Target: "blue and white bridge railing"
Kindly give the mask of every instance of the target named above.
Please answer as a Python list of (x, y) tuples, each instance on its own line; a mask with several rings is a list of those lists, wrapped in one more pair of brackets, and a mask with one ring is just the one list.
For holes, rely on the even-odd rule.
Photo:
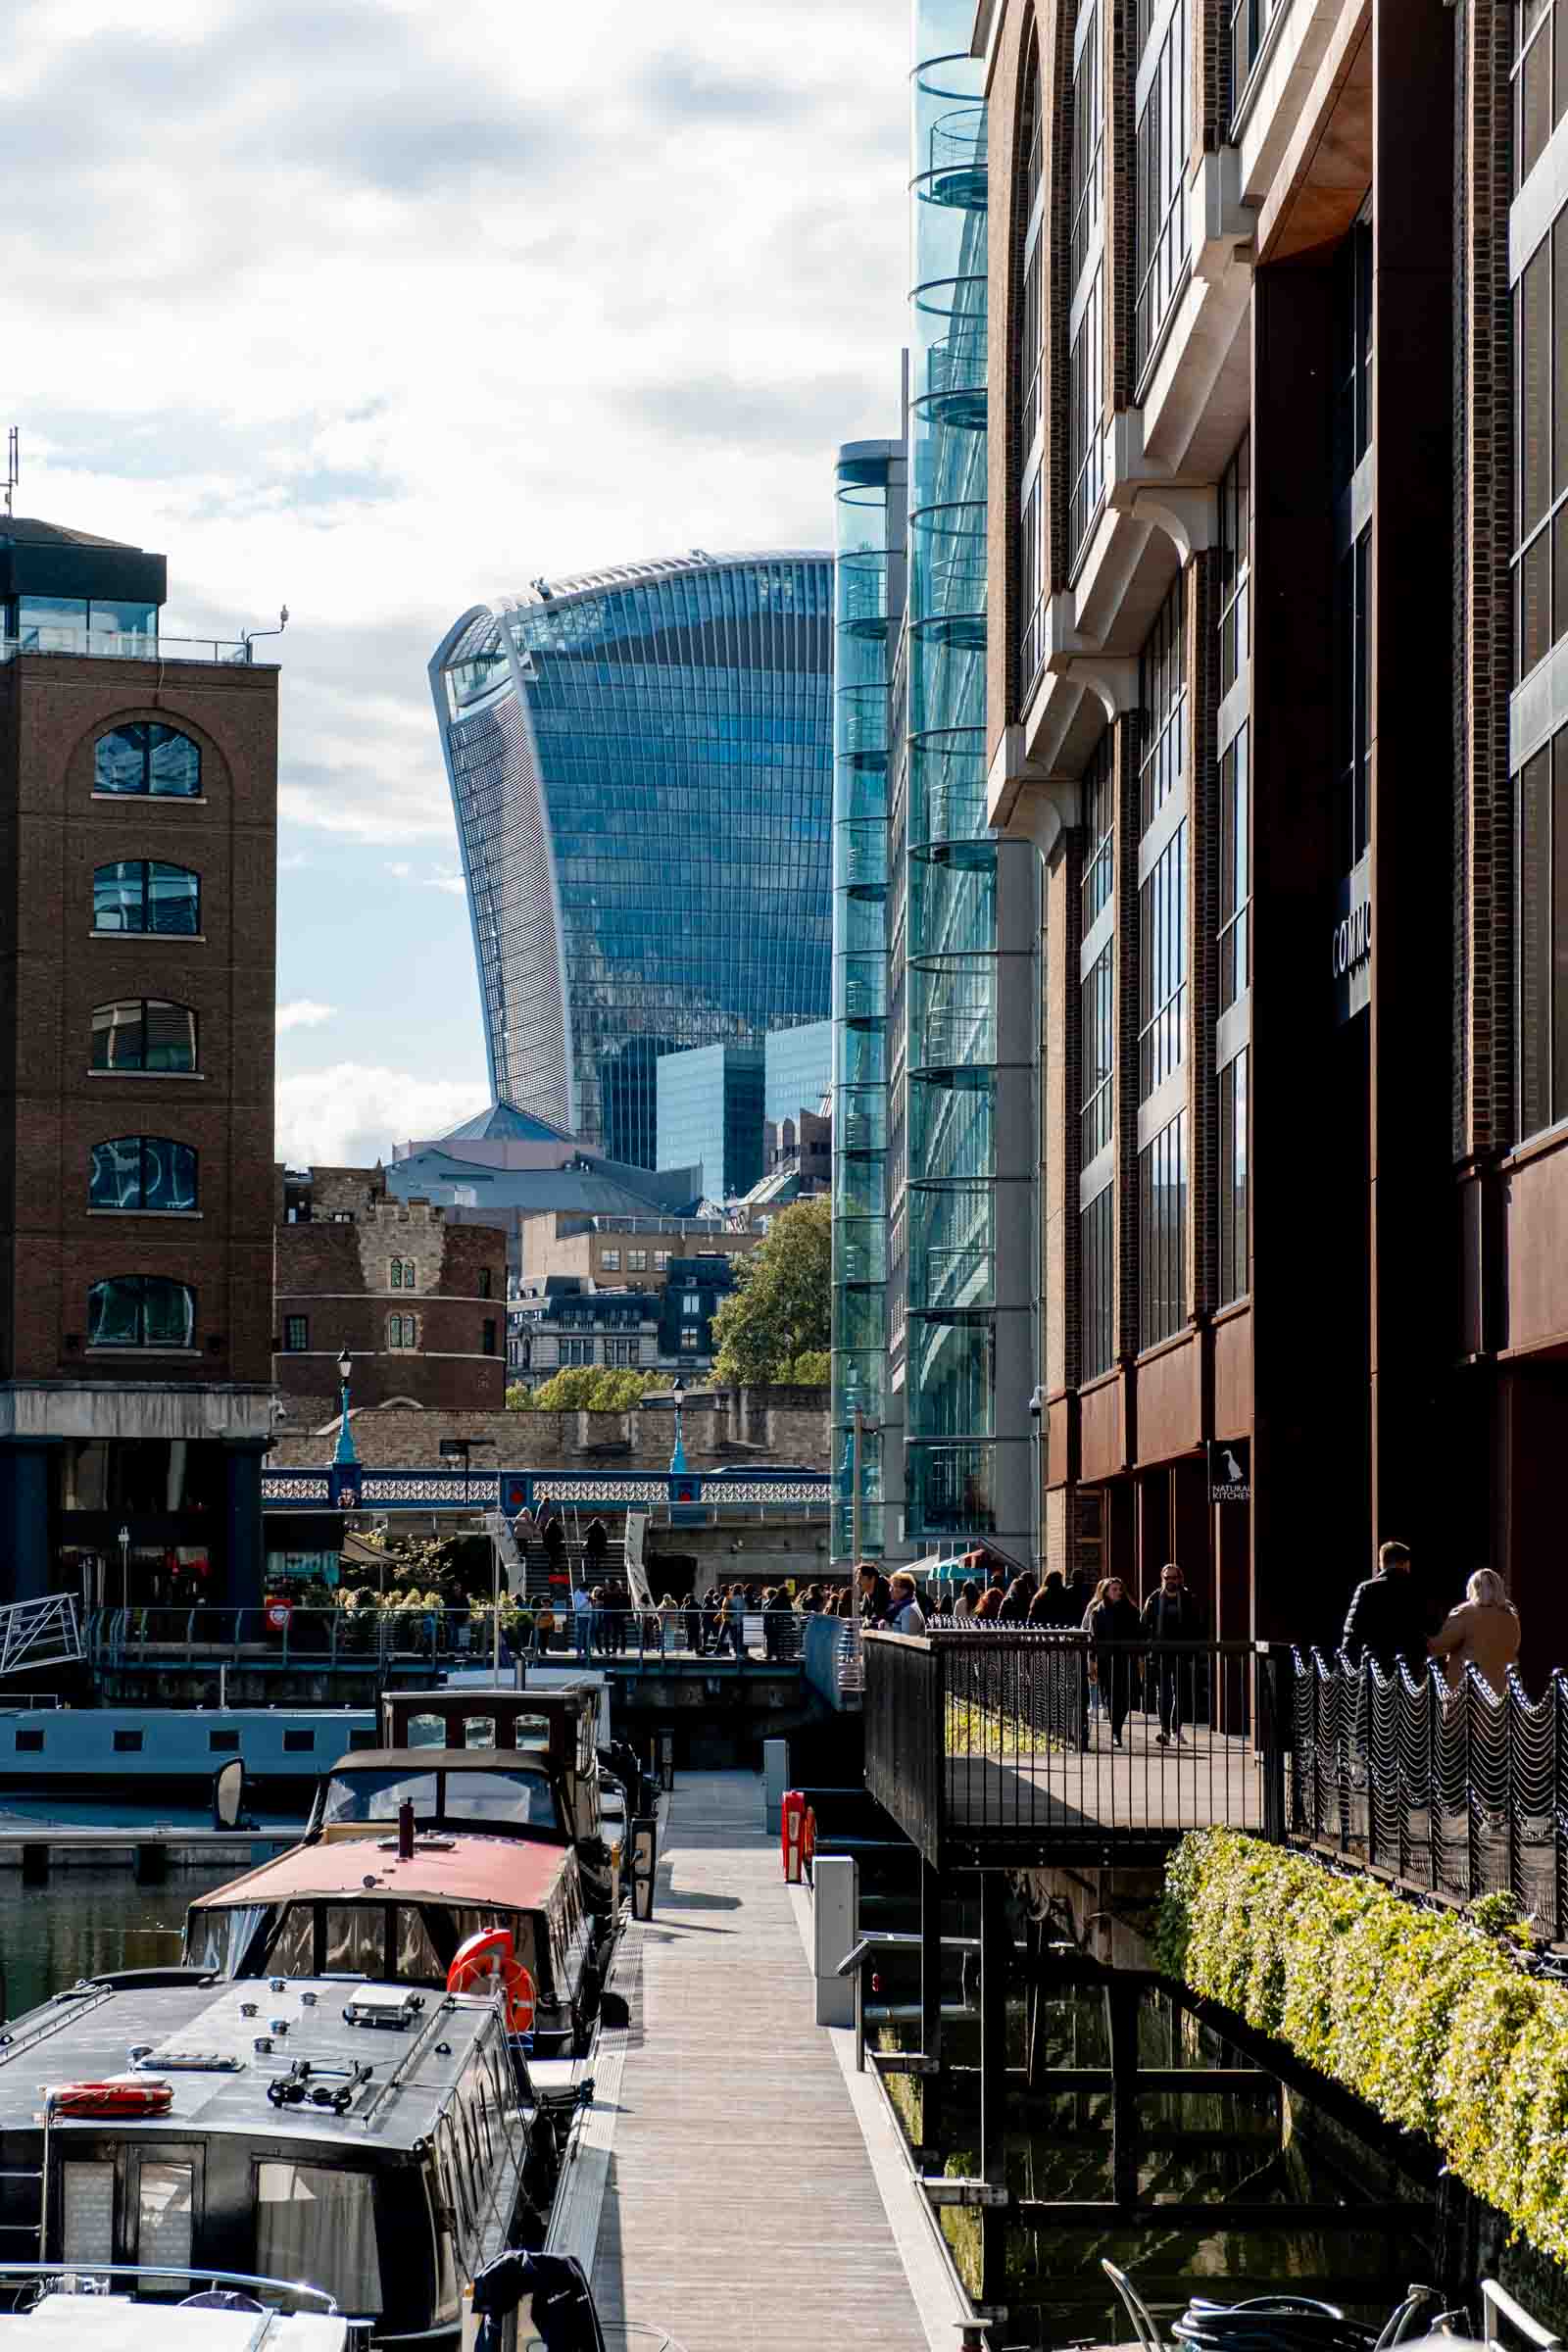
[(827, 1507), (836, 1482), (830, 1473), (761, 1471), (574, 1473), (517, 1470), (378, 1469), (360, 1464), (333, 1464), (263, 1471), (263, 1505), (269, 1511), (376, 1510), (502, 1510), (512, 1517), (525, 1507), (536, 1511), (547, 1498), (560, 1511), (647, 1510), (662, 1506), (730, 1509)]

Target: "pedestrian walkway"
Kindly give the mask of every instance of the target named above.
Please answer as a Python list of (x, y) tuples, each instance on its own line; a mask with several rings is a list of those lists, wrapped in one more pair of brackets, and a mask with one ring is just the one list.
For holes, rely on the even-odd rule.
[(758, 1776), (731, 1772), (684, 1776), (670, 1801), (653, 1921), (631, 1928), (614, 1983), (631, 2003), (594, 2260), (595, 2296), (606, 2325), (662, 2323), (689, 2352), (801, 2352), (801, 2346), (858, 2352), (927, 2352), (927, 2341), (842, 2074), (825, 2032), (813, 2023), (813, 1991), (775, 1839), (763, 1835)]

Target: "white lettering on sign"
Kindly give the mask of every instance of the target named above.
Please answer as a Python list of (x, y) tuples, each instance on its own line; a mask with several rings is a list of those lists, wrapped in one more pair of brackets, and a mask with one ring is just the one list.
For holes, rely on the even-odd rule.
[(1343, 979), (1370, 957), (1372, 937), (1371, 903), (1361, 903), (1335, 926), (1332, 947), (1332, 970), (1335, 980)]

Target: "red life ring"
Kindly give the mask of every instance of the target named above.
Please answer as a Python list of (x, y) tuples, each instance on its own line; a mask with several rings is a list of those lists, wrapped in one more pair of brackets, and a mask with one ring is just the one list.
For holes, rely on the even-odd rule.
[(167, 2114), (173, 2102), (173, 2088), (170, 2082), (157, 2081), (112, 2081), (70, 2083), (53, 2089), (47, 2095), (52, 2114), (62, 2117), (100, 2118), (106, 2117), (128, 2118)]
[(445, 1987), (450, 1995), (500, 1986), (504, 1996), (509, 2031), (519, 2034), (532, 2030), (537, 1998), (535, 1984), (528, 1970), (515, 1958), (512, 1934), (503, 1928), (477, 1931), (459, 1947), (450, 1965)]
[(287, 1630), (291, 1613), (290, 1604), (281, 1600), (274, 1600), (268, 1603), (266, 1610), (267, 1623), (271, 1630), (282, 1632)]

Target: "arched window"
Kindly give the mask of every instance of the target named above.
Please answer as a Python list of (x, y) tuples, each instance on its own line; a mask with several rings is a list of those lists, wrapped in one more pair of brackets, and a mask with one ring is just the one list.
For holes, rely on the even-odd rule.
[(194, 936), (200, 933), (200, 879), (197, 873), (182, 866), (151, 860), (122, 860), (95, 868), (93, 883), (94, 932)]
[(1049, 577), (1042, 431), (1046, 346), (1044, 291), (1047, 245), (1044, 192), (1045, 130), (1038, 47), (1029, 67), (1019, 147), (1025, 159), (1020, 191), (1020, 210), (1025, 237), (1018, 308), (1017, 384), (1019, 397), (1018, 608), (1021, 691), (1027, 696), (1044, 657), (1044, 620)]
[(415, 1260), (395, 1256), (390, 1262), (389, 1289), (412, 1291), (416, 1288), (416, 1270)]
[(98, 1005), (92, 1015), (92, 1067), (96, 1070), (122, 1072), (195, 1073), (197, 1066), (197, 1016), (193, 1008), (172, 1002), (155, 1000), (129, 1000)]
[(88, 1292), (88, 1348), (112, 1349), (187, 1349), (193, 1347), (196, 1312), (195, 1293), (187, 1284), (155, 1276), (128, 1276), (100, 1280)]
[(151, 1213), (195, 1211), (198, 1204), (198, 1155), (193, 1148), (165, 1137), (125, 1136), (97, 1143), (90, 1152), (89, 1206), (96, 1209), (139, 1210)]
[(170, 725), (156, 722), (126, 722), (98, 739), (94, 753), (94, 790), (101, 793), (191, 798), (201, 796), (201, 749), (192, 739)]
[(416, 1317), (412, 1314), (395, 1314), (387, 1318), (387, 1343), (389, 1349), (403, 1351), (415, 1349), (417, 1344), (416, 1331)]

